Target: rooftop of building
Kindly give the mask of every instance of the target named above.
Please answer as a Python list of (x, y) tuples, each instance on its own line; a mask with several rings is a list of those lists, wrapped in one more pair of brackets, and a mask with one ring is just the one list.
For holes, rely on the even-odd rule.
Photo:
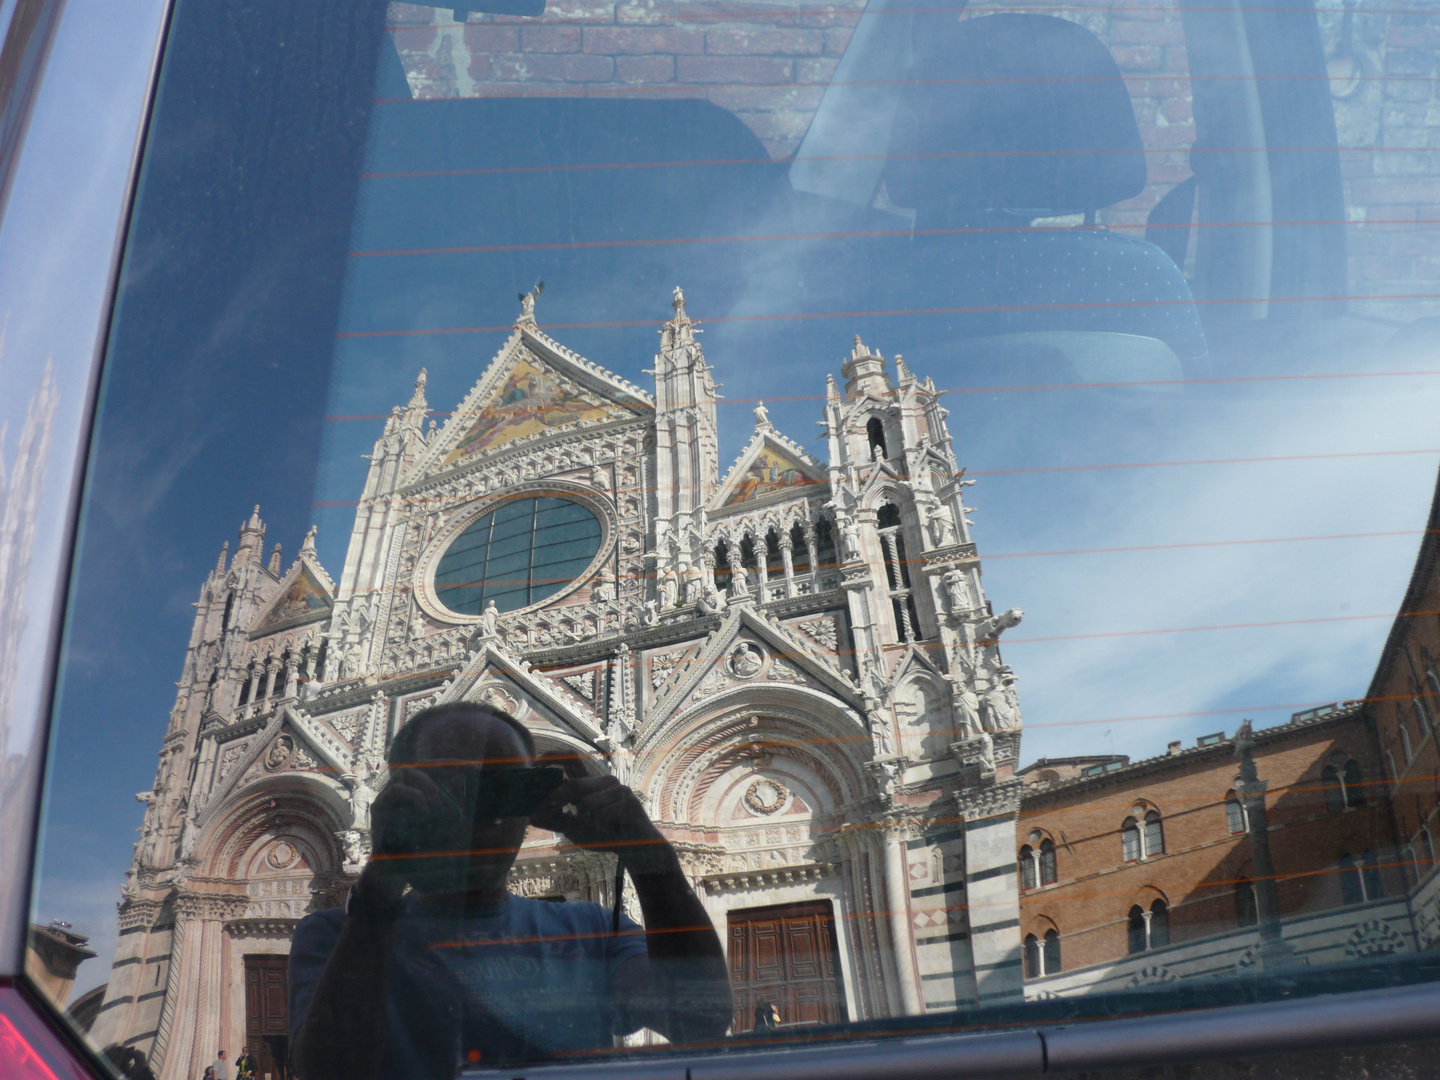
[[(1207, 758), (1234, 757), (1234, 735), (1221, 731), (1197, 737), (1195, 745), (1187, 747), (1179, 740), (1169, 742), (1165, 753), (1133, 762), (1123, 755), (1096, 755), (1085, 757), (1040, 759), (1016, 772), (1023, 779), (1028, 774), (1061, 764), (1084, 763), (1079, 774), (1047, 781), (1029, 780), (1021, 800), (1028, 803), (1126, 781), (1170, 769), (1202, 764)], [(1353, 718), (1359, 714), (1363, 701), (1331, 702), (1295, 712), (1286, 723), (1253, 730), (1257, 747), (1310, 733), (1313, 729)]]

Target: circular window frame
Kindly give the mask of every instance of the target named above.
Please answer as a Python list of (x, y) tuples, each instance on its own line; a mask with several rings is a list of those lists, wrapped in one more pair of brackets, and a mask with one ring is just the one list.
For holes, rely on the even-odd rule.
[(614, 552), (618, 523), (613, 505), (608, 500), (598, 497), (592, 489), (565, 481), (550, 480), (523, 484), (475, 501), (433, 536), (417, 561), (411, 585), (420, 607), (432, 618), (455, 625), (476, 625), (482, 621), (483, 614), (466, 614), (449, 609), (439, 597), (434, 580), (438, 564), (453, 542), (469, 527), (504, 504), (525, 499), (552, 497), (577, 503), (594, 514), (601, 526), (601, 536), (596, 553), (587, 567), (570, 582), (540, 602), (501, 613), (501, 619), (507, 619), (554, 605), (591, 580)]

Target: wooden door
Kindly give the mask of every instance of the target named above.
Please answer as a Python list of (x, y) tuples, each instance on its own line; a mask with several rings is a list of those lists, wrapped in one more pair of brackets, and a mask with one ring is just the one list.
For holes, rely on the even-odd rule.
[(832, 903), (828, 900), (731, 911), (728, 915), (729, 964), (736, 1005), (734, 1031), (753, 1031), (755, 1005), (763, 999), (776, 1007), (784, 1027), (842, 1023), (848, 1019), (841, 981), (838, 949)]
[[(288, 1043), (288, 1011), (287, 1007), (288, 957), (265, 955), (244, 957), (245, 972), (246, 1046), (257, 1061), (256, 1080), (288, 1080), (285, 1060)], [(232, 1061), (238, 1059), (238, 1055), (232, 1055)]]

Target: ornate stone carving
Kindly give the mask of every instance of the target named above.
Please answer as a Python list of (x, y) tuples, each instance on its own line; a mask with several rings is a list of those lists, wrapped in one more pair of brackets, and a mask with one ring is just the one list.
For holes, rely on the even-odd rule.
[(989, 784), (963, 789), (956, 794), (957, 814), (966, 821), (971, 822), (1004, 816), (1015, 816), (1018, 812), (1023, 786), (1022, 780), (1012, 778), (993, 785)]
[(742, 797), (746, 807), (756, 814), (763, 815), (772, 815), (782, 810), (789, 800), (790, 794), (787, 788), (780, 782), (771, 778), (765, 777), (753, 781)]
[(765, 652), (760, 646), (750, 642), (742, 641), (736, 643), (728, 655), (725, 666), (731, 675), (739, 679), (746, 680), (754, 678), (764, 668)]
[(834, 617), (827, 616), (821, 618), (809, 619), (796, 624), (799, 629), (829, 652), (834, 654), (838, 647), (838, 637)]
[(287, 840), (281, 839), (272, 844), (266, 852), (265, 861), (270, 868), (277, 871), (287, 870), (297, 863), (299, 859), (299, 853), (295, 846)]
[(803, 685), (806, 681), (803, 675), (792, 666), (780, 658), (776, 657), (772, 660), (770, 670), (767, 677), (770, 681)]
[(295, 741), (289, 734), (280, 734), (271, 744), (264, 757), (264, 767), (269, 771), (275, 771), (283, 768), (289, 764), (295, 753)]

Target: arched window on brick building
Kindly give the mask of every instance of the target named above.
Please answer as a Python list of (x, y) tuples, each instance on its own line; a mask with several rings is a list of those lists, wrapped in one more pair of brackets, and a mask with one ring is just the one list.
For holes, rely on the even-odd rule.
[[(1030, 836), (1032, 843), (1024, 845), (1020, 850), (1018, 860), (1021, 889), (1028, 890), (1041, 886), (1055, 884), (1058, 878), (1056, 852), (1053, 840), (1042, 836), (1038, 830)], [(1037, 846), (1032, 846), (1037, 837), (1041, 837)]]
[(1033, 933), (1026, 936), (1024, 943), (1024, 969), (1026, 978), (1037, 978), (1056, 974), (1061, 971), (1061, 961), (1060, 938), (1057, 930), (1052, 928), (1046, 931), (1042, 938)]
[(1039, 852), (1039, 879), (1041, 885), (1048, 885), (1056, 883), (1058, 875), (1057, 870), (1057, 859), (1055, 847), (1053, 840), (1047, 838), (1041, 841)]
[(1018, 862), (1021, 890), (1028, 890), (1036, 887), (1038, 880), (1038, 863), (1034, 849), (1028, 843), (1020, 849)]
[(1128, 951), (1132, 954), (1165, 947), (1169, 944), (1168, 903), (1162, 899), (1155, 899), (1148, 909), (1138, 904), (1129, 910), (1127, 930)]
[[(1348, 758), (1342, 753), (1336, 753), (1322, 771), (1321, 779), (1325, 794), (1327, 810), (1333, 813), (1366, 805), (1363, 772), (1358, 762)], [(1402, 722), (1401, 729), (1402, 741), (1406, 754), (1407, 764), (1410, 758), (1410, 743)]]
[(1164, 853), (1163, 823), (1160, 813), (1153, 808), (1145, 810), (1141, 819), (1137, 820), (1141, 808), (1137, 807), (1122, 825), (1121, 830), (1123, 860), (1129, 862), (1150, 858)]
[(1383, 887), (1377, 858), (1372, 851), (1367, 850), (1358, 858), (1343, 852), (1338, 860), (1342, 891), (1342, 902), (1346, 904), (1360, 903), (1381, 898), (1383, 894)]
[(1225, 804), (1228, 831), (1232, 835), (1248, 832), (1248, 815), (1246, 809), (1236, 793), (1232, 790), (1226, 795)]

